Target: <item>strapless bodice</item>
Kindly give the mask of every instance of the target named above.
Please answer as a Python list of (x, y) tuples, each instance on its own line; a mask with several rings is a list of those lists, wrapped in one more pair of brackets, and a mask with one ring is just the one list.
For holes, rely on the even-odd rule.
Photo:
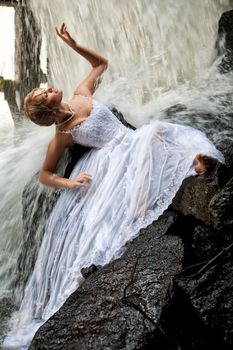
[(108, 108), (108, 107), (97, 101), (93, 99), (92, 106), (92, 110), (88, 118), (83, 122), (79, 125), (70, 130), (75, 143), (76, 143), (90, 147), (101, 148), (107, 144), (118, 138), (117, 136), (123, 135), (128, 132), (130, 132), (115, 116)]

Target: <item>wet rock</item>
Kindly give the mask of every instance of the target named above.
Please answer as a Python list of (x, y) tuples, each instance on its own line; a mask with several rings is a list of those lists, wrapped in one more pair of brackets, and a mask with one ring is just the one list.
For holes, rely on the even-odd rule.
[(162, 344), (170, 343), (159, 327), (158, 323), (164, 306), (166, 302), (168, 290), (175, 274), (181, 270), (183, 253), (183, 246), (180, 238), (165, 234), (169, 227), (174, 223), (175, 215), (171, 213), (167, 213), (157, 222), (142, 232), (132, 243), (120, 259), (116, 260), (97, 271), (85, 280), (81, 287), (71, 296), (57, 313), (44, 324), (36, 334), (31, 344), (30, 349), (95, 349), (112, 349), (141, 349), (152, 341), (155, 348), (161, 349)]
[(210, 202), (209, 208), (210, 218), (211, 225), (217, 230), (221, 230), (225, 232), (228, 231), (232, 236), (233, 228), (233, 176), (231, 179), (218, 194), (215, 195)]
[[(210, 272), (203, 273), (206, 277), (193, 278), (193, 274), (216, 255), (223, 247), (225, 240), (220, 231), (216, 234), (216, 229), (222, 230), (227, 206), (232, 204), (226, 179), (232, 174), (232, 155), (230, 143), (225, 143), (222, 148), (226, 158), (226, 166), (218, 165), (208, 177), (200, 176), (193, 177), (185, 181), (170, 208), (176, 210), (177, 214), (170, 212), (164, 213), (160, 220), (141, 232), (138, 238), (128, 245), (127, 250), (121, 258), (99, 269), (93, 266), (88, 270), (83, 270), (83, 274), (86, 279), (81, 286), (67, 301), (62, 307), (36, 334), (29, 349), (126, 349), (152, 349), (171, 350), (179, 348), (185, 350), (228, 349), (230, 333), (229, 329), (232, 324), (231, 303), (231, 291), (225, 290), (227, 282), (223, 275), (230, 277), (231, 262), (227, 260), (228, 266), (227, 271), (221, 272), (225, 265), (211, 266)], [(220, 294), (220, 299), (225, 301), (216, 310), (209, 305), (219, 303), (213, 297)], [(182, 268), (189, 273), (176, 277), (176, 284), (171, 283)], [(199, 316), (196, 305), (201, 299), (203, 303)], [(214, 205), (225, 198), (224, 206)], [(222, 282), (221, 289), (215, 294), (216, 289)], [(37, 213), (39, 219), (43, 216), (42, 212)], [(217, 326), (218, 320), (225, 326)], [(27, 192), (32, 192), (31, 183)], [(30, 209), (33, 201), (27, 203)], [(32, 237), (25, 240), (32, 242)], [(216, 321), (208, 324), (211, 319)]]
[[(16, 303), (13, 299), (12, 301), (12, 297), (6, 296), (1, 299), (0, 300), (0, 343), (1, 345), (7, 330), (8, 330), (9, 326), (8, 322), (9, 320), (9, 314), (11, 314), (16, 308)], [(0, 344), (0, 348), (1, 350), (1, 346)]]
[[(193, 344), (199, 345), (191, 348), (192, 349), (223, 349), (230, 350), (233, 346), (233, 332), (232, 328), (233, 318), (233, 276), (232, 261), (229, 257), (227, 262), (227, 255), (220, 263), (216, 263), (200, 275), (196, 274), (189, 276), (182, 277), (178, 280), (178, 284), (184, 293), (188, 301), (188, 303), (196, 314), (197, 323), (203, 331), (202, 337), (202, 346), (200, 346), (200, 337), (194, 336)], [(203, 334), (208, 335), (208, 338), (204, 338)]]
[(70, 156), (70, 161), (67, 165), (64, 173), (64, 177), (69, 178), (70, 175), (76, 164), (81, 157), (87, 152), (91, 150), (91, 148), (77, 144), (74, 144), (73, 146), (69, 148)]
[(224, 56), (219, 66), (220, 72), (222, 73), (226, 73), (232, 70), (233, 66), (233, 33), (232, 28), (233, 14), (233, 10), (229, 10), (231, 11), (224, 12), (221, 17), (219, 21), (218, 35), (218, 39), (216, 45), (218, 53), (218, 55), (224, 55)]
[(175, 114), (175, 113), (179, 113), (184, 111), (187, 110), (187, 106), (186, 106), (182, 104), (178, 104), (174, 105), (166, 109), (165, 112), (168, 116), (171, 116)]
[(220, 187), (222, 187), (230, 180), (233, 175), (233, 141), (232, 139), (224, 138), (224, 139), (220, 141), (218, 145), (218, 149), (224, 154), (225, 160), (225, 165), (221, 165), (218, 169), (217, 174), (219, 181)]
[(33, 269), (43, 236), (46, 223), (54, 205), (60, 195), (59, 191), (55, 191), (47, 187), (44, 187), (39, 184), (38, 175), (37, 173), (25, 187), (22, 198), (23, 216), (23, 240), (21, 244), (22, 246), (21, 252), (18, 258), (17, 265), (18, 269), (17, 272), (16, 281), (17, 287), (23, 289)]
[(196, 226), (193, 233), (191, 245), (191, 253), (193, 258), (192, 261), (193, 264), (197, 264), (197, 263), (209, 260), (215, 256), (218, 252), (221, 246), (221, 242), (219, 241), (218, 237), (212, 229), (208, 227), (204, 226)]
[[(46, 224), (52, 210), (57, 200), (60, 195), (61, 191), (45, 186), (41, 185), (38, 178), (38, 172), (32, 178), (25, 186), (22, 197), (23, 217), (22, 216), (23, 224), (23, 239), (21, 243), (22, 247), (17, 263), (16, 284), (19, 292), (23, 290), (30, 275), (33, 269), (43, 237)], [(65, 152), (64, 156), (59, 162), (56, 173), (61, 175), (65, 173), (65, 168), (70, 158), (68, 152)]]
[(201, 220), (208, 225), (210, 221), (209, 209), (208, 209), (210, 201), (216, 193), (220, 192), (220, 187), (216, 176), (211, 177), (199, 176), (195, 176), (185, 180), (173, 201), (171, 208), (175, 210), (181, 211), (185, 215), (193, 215), (196, 219)]
[(222, 234), (227, 235), (232, 237), (233, 221), (233, 141), (229, 139), (224, 139), (219, 143), (218, 148), (223, 152), (225, 159), (225, 165), (221, 165), (218, 169), (216, 174), (221, 190), (214, 195), (210, 201), (209, 206), (209, 213), (210, 223), (213, 228), (219, 231), (222, 231)]
[(224, 139), (219, 143), (218, 147), (224, 155), (225, 159), (225, 164), (218, 163), (207, 176), (199, 175), (186, 179), (175, 197), (171, 206), (172, 209), (181, 211), (185, 215), (192, 215), (197, 219), (203, 221), (206, 225), (211, 225), (216, 229), (220, 230), (227, 226), (230, 230), (232, 226), (232, 201), (233, 191), (232, 187), (233, 165), (233, 141), (229, 139)]
[(85, 279), (95, 272), (99, 269), (96, 265), (93, 264), (88, 267), (84, 268), (81, 269), (81, 273), (82, 275)]
[(124, 117), (122, 113), (118, 110), (117, 109), (117, 108), (113, 106), (109, 106), (109, 108), (112, 112), (120, 121), (123, 125), (133, 130), (137, 129), (132, 125), (127, 122)]

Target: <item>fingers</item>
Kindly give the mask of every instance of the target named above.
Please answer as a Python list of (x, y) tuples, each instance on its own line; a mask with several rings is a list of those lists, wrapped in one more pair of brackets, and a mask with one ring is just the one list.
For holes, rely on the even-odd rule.
[(68, 32), (67, 29), (67, 27), (64, 22), (63, 22), (60, 28), (60, 29), (59, 31), (57, 27), (55, 27), (55, 28), (57, 35), (61, 37), (63, 35)]
[(92, 175), (88, 173), (84, 173), (86, 172), (80, 174), (74, 179), (77, 185), (80, 186), (84, 186), (90, 183), (92, 179)]

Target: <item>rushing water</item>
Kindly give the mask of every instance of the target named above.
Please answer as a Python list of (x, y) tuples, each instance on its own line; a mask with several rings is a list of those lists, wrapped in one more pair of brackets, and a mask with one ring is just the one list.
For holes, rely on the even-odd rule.
[[(50, 66), (50, 84), (63, 88), (65, 97), (69, 96), (77, 84), (83, 79), (90, 69), (88, 64), (61, 41), (55, 34), (54, 27), (59, 26), (64, 21), (73, 36), (82, 44), (96, 50), (109, 59), (109, 68), (105, 75), (102, 83), (96, 94), (96, 98), (108, 104), (114, 104), (124, 115), (128, 121), (137, 126), (156, 118), (163, 118), (195, 126), (206, 131), (213, 140), (218, 141), (222, 136), (233, 137), (233, 131), (229, 128), (232, 103), (222, 103), (222, 97), (232, 93), (232, 74), (219, 75), (217, 67), (215, 43), (217, 36), (218, 21), (222, 12), (228, 10), (233, 2), (229, 0), (180, 0), (174, 1), (153, 0), (90, 0), (79, 2), (75, 0), (40, 0), (32, 0), (31, 5), (43, 30), (46, 39)], [(38, 171), (49, 139), (53, 132), (53, 128), (40, 128), (25, 121), (15, 133), (14, 139), (1, 144), (0, 173), (1, 182), (0, 193), (0, 215), (1, 219), (0, 236), (1, 241), (0, 254), (0, 299), (13, 296), (19, 304), (20, 295), (13, 290), (18, 255), (22, 249), (22, 211), (21, 200), (23, 188), (32, 175)], [(185, 105), (187, 109), (171, 115), (164, 112), (176, 104)], [(221, 123), (218, 119), (221, 114)]]

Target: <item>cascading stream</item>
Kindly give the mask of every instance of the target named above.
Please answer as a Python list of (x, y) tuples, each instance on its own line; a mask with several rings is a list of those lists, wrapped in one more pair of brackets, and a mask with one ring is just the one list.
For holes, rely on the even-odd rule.
[(184, 103), (190, 107), (195, 106), (197, 101), (204, 111), (210, 109), (216, 112), (219, 104), (217, 100), (210, 103), (209, 98), (215, 90), (226, 92), (230, 85), (229, 81), (210, 85), (207, 81), (213, 76), (211, 83), (215, 80), (217, 72), (208, 72), (216, 56), (215, 44), (217, 35), (218, 21), (222, 12), (230, 8), (232, 1), (192, 1), (180, 0), (175, 2), (171, 0), (164, 1), (132, 0), (91, 0), (80, 3), (74, 0), (69, 1), (69, 6), (65, 0), (58, 0), (55, 7), (53, 1), (43, 0), (39, 2), (34, 0), (31, 4), (34, 12), (41, 24), (45, 37), (49, 38), (47, 42), (50, 65), (50, 80), (53, 85), (64, 88), (66, 96), (70, 96), (75, 86), (89, 71), (89, 64), (66, 46), (55, 34), (54, 27), (60, 25), (64, 21), (71, 33), (82, 44), (97, 50), (108, 58), (110, 63), (102, 84), (95, 95), (106, 103), (113, 103), (122, 111), (129, 121), (138, 126), (163, 109), (178, 103)]
[[(229, 0), (215, 1), (207, 0), (203, 1), (181, 0), (177, 1), (121, 0), (90, 0), (83, 2), (59, 0), (42, 1), (32, 0), (30, 3), (34, 13), (41, 25), (48, 51), (50, 84), (63, 89), (65, 98), (71, 95), (73, 90), (89, 71), (89, 65), (61, 41), (55, 34), (54, 27), (59, 26), (64, 21), (73, 36), (82, 44), (95, 49), (109, 59), (109, 68), (95, 97), (108, 105), (114, 104), (132, 124), (139, 126), (152, 119), (161, 118), (191, 125), (206, 131), (213, 140), (218, 141), (223, 135), (233, 138), (233, 132), (229, 127), (229, 118), (227, 114), (232, 110), (232, 103), (222, 105), (222, 96), (232, 93), (232, 74), (219, 75), (217, 68), (215, 43), (217, 37), (218, 21), (222, 13), (230, 8), (233, 2)], [(1, 185), (0, 215), (1, 219), (0, 236), (1, 241), (0, 254), (0, 299), (11, 296), (17, 268), (17, 259), (22, 248), (22, 216), (21, 199), (24, 186), (39, 169), (48, 141), (53, 133), (53, 128), (42, 128), (32, 125), (27, 120), (16, 133), (14, 139), (1, 145), (0, 171)], [(169, 117), (165, 112), (166, 109), (176, 104), (185, 105), (188, 109)], [(214, 122), (221, 113), (221, 124), (217, 130)], [(20, 294), (15, 293), (16, 299), (20, 299)], [(203, 121), (203, 114), (208, 116)]]

